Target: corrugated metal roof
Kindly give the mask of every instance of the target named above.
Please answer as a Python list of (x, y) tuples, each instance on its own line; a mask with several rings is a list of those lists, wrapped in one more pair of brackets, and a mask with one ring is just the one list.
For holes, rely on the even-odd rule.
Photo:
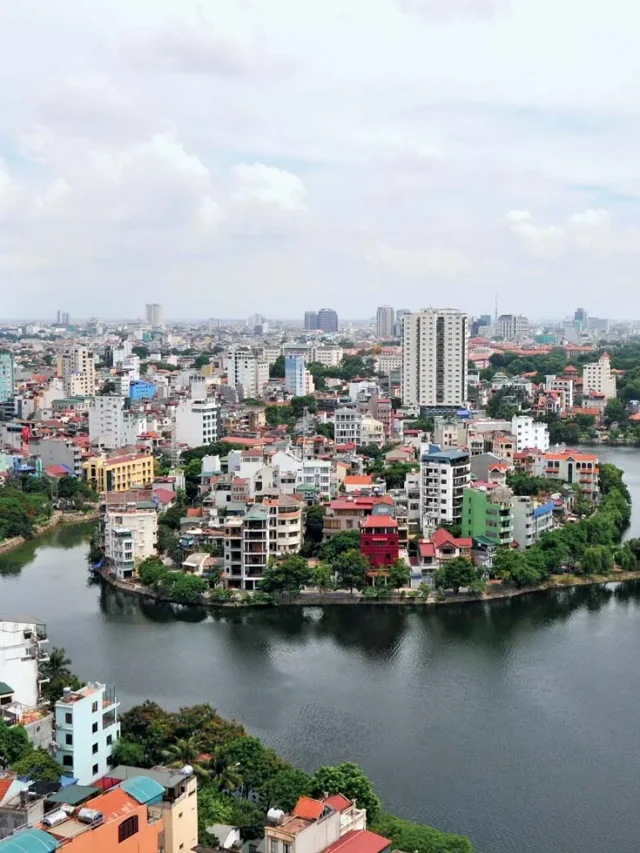
[(122, 782), (120, 788), (141, 804), (147, 804), (161, 799), (164, 793), (164, 787), (156, 781), (147, 776), (140, 776), (133, 779), (129, 779)]
[(30, 828), (22, 831), (10, 837), (0, 841), (0, 849), (1, 853), (50, 853), (58, 848), (60, 844), (53, 836), (42, 830)]

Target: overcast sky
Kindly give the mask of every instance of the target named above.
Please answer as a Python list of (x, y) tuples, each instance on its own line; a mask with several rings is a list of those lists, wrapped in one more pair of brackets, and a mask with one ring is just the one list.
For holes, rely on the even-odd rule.
[(431, 305), (492, 313), (496, 291), (503, 312), (523, 312), (533, 317), (565, 315), (581, 304), (597, 317), (640, 317), (640, 2), (634, 0), (178, 0), (9, 0), (0, 3), (0, 317), (48, 316), (60, 307), (75, 316), (140, 316), (149, 300), (163, 303), (167, 317), (242, 317), (256, 311), (271, 317), (296, 317), (309, 308), (334, 306), (343, 317), (370, 317), (379, 303), (414, 308)]

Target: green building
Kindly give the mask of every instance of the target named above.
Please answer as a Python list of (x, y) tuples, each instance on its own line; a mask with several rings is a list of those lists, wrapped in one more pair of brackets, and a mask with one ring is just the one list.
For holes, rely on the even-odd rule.
[(511, 504), (511, 491), (507, 488), (500, 485), (493, 488), (469, 488), (464, 491), (463, 497), (462, 520), (462, 536), (482, 541), (485, 545), (489, 542), (497, 546), (510, 546), (513, 539), (513, 514)]

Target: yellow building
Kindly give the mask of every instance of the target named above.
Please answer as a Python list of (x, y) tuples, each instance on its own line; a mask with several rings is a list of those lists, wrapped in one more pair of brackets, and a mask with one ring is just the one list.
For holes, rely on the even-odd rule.
[(130, 454), (114, 457), (93, 457), (83, 464), (86, 481), (99, 492), (120, 492), (152, 483), (154, 478), (153, 456), (149, 454)]

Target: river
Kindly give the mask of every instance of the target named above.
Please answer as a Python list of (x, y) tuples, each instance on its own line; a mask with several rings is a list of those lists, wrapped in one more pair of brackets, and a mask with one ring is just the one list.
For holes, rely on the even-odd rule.
[[(0, 559), (0, 617), (32, 615), (47, 623), (52, 646), (65, 646), (80, 677), (115, 683), (124, 707), (150, 697), (168, 708), (209, 701), (226, 716), (236, 718), (288, 759), (310, 770), (322, 763), (356, 760), (374, 781), (386, 807), (404, 816), (468, 835), (481, 853), (595, 853), (638, 850), (640, 829), (637, 795), (640, 788), (640, 728), (635, 717), (640, 706), (640, 673), (635, 663), (640, 643), (640, 584), (579, 588), (484, 604), (445, 607), (427, 611), (374, 607), (234, 612), (211, 618), (197, 611), (174, 613), (170, 607), (146, 604), (88, 581), (85, 561), (87, 529), (60, 529)], [(640, 450), (610, 449), (599, 454), (623, 468), (634, 499), (633, 535), (640, 535)]]

